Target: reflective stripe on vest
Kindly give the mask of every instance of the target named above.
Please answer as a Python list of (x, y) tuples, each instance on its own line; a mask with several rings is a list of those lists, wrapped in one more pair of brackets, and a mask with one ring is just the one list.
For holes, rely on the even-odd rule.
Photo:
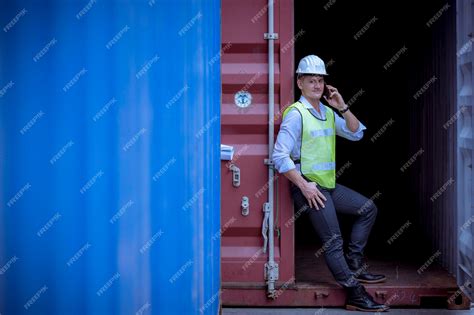
[(291, 109), (295, 108), (301, 114), (302, 120), (301, 151), (300, 164), (301, 162), (301, 173), (310, 180), (315, 182), (321, 186), (327, 188), (335, 188), (335, 135), (335, 114), (330, 108), (322, 104), (326, 110), (326, 120), (321, 120), (313, 116), (311, 113), (303, 104), (296, 102), (288, 107), (283, 114), (283, 119)]

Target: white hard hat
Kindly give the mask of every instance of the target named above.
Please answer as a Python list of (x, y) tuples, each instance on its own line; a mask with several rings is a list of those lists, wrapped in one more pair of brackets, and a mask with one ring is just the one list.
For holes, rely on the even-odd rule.
[(301, 74), (308, 74), (327, 75), (324, 61), (322, 59), (315, 55), (308, 55), (300, 60), (296, 73)]

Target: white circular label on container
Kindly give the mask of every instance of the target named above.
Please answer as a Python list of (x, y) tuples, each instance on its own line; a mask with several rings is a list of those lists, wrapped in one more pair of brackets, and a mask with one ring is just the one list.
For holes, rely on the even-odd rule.
[(250, 93), (246, 91), (240, 91), (235, 94), (234, 99), (235, 104), (240, 108), (246, 108), (251, 105), (252, 99), (252, 97)]

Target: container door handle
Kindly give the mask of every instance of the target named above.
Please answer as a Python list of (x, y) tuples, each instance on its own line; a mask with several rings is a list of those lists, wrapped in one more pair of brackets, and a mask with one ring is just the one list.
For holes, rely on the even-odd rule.
[(264, 216), (262, 224), (262, 233), (264, 240), (263, 253), (266, 253), (267, 248), (268, 244), (268, 233), (269, 225), (270, 207), (269, 203), (264, 203), (263, 208)]

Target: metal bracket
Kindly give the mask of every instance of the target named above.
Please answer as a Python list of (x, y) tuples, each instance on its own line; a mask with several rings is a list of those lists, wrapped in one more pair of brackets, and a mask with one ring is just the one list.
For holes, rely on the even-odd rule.
[(235, 164), (231, 164), (229, 167), (233, 174), (232, 178), (232, 182), (234, 187), (239, 187), (240, 185), (240, 170)]
[(247, 196), (243, 196), (242, 199), (241, 205), (242, 213), (243, 216), (248, 216), (249, 212), (249, 198)]
[(327, 298), (329, 296), (329, 292), (327, 291), (323, 291), (320, 290), (316, 291), (314, 295), (316, 299), (325, 298)]
[(277, 263), (275, 263), (272, 265), (271, 265), (267, 262), (265, 265), (265, 280), (270, 281), (277, 281), (279, 278), (279, 267)]
[(273, 160), (266, 158), (268, 159), (264, 159), (264, 163), (265, 165), (274, 166), (274, 164)]
[(269, 40), (277, 40), (278, 38), (278, 33), (264, 33), (264, 39)]
[(382, 290), (378, 290), (374, 292), (376, 297), (381, 299), (384, 300), (386, 299), (388, 293), (386, 292), (388, 291)]

